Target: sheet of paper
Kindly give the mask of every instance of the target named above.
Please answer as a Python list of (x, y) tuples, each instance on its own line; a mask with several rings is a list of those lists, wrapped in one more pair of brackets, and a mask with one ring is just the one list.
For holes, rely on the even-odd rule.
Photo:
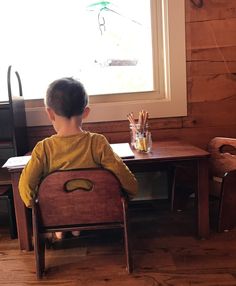
[[(2, 167), (3, 168), (14, 169), (18, 168), (22, 168), (27, 164), (31, 157), (32, 156), (18, 156), (16, 157), (12, 157), (8, 159)], [(130, 147), (129, 143), (114, 143), (116, 144), (111, 144), (111, 146), (114, 152), (122, 158), (134, 158), (134, 154)]]
[(6, 162), (2, 167), (3, 168), (13, 169), (20, 168), (24, 167), (28, 162), (30, 160), (31, 156), (16, 156), (18, 157), (13, 157), (9, 158)]
[(130, 147), (129, 143), (116, 143), (114, 144), (110, 144), (113, 150), (116, 154), (122, 158), (134, 158), (134, 154), (131, 148)]

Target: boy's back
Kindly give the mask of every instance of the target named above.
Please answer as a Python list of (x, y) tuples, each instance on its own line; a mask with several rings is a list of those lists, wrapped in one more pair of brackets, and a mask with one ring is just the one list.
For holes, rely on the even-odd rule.
[(137, 182), (134, 176), (123, 162), (121, 158), (115, 154), (105, 137), (100, 134), (92, 133), (82, 130), (82, 119), (89, 114), (88, 100), (87, 95), (82, 84), (71, 78), (66, 78), (55, 81), (48, 88), (46, 99), (46, 109), (49, 117), (57, 134), (43, 140), (38, 143), (33, 150), (31, 159), (22, 172), (19, 183), (19, 189), (21, 197), (27, 207), (31, 206), (32, 200), (37, 192), (38, 185), (43, 178), (52, 171), (59, 170), (85, 168), (104, 168), (110, 170), (116, 175), (125, 191), (131, 196), (135, 195), (137, 191)]
[(137, 184), (135, 178), (123, 162), (113, 151), (106, 139), (103, 135), (84, 131), (76, 135), (61, 137), (63, 136), (54, 135), (39, 142), (34, 149), (32, 153), (32, 158), (23, 171), (20, 180), (19, 185), (20, 195), (26, 206), (30, 206), (31, 200), (27, 194), (33, 190), (27, 188), (27, 185), (38, 187), (39, 181), (49, 173), (58, 170), (82, 168), (97, 168), (102, 167), (111, 171), (117, 176), (121, 183), (121, 184), (130, 196), (135, 196), (137, 189)]

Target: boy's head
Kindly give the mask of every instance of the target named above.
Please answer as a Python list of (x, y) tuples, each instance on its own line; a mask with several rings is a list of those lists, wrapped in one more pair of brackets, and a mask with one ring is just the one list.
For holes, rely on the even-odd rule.
[(72, 78), (62, 78), (52, 82), (49, 86), (46, 94), (45, 103), (46, 107), (51, 109), (58, 115), (69, 119), (74, 116), (81, 116), (83, 113), (88, 103), (88, 97), (83, 85), (78, 81)]

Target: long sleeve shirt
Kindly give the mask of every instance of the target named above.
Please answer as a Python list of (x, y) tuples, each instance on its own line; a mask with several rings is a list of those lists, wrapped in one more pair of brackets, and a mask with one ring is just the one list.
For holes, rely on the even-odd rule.
[(37, 188), (43, 178), (50, 173), (57, 170), (64, 170), (80, 168), (104, 168), (110, 170), (119, 180), (123, 188), (131, 198), (137, 194), (138, 186), (135, 177), (117, 154), (113, 152), (111, 147), (107, 140), (103, 135), (84, 131), (78, 134), (70, 136), (62, 136), (54, 135), (39, 142), (37, 144), (33, 150), (32, 155), (30, 160), (23, 170), (19, 182), (19, 190), (21, 198), (27, 207), (31, 207), (32, 201), (37, 192)]

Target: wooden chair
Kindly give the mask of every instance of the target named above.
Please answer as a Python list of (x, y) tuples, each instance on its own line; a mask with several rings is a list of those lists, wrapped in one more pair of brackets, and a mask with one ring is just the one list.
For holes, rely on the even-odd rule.
[(45, 239), (44, 234), (48, 232), (83, 230), (93, 230), (99, 229), (122, 228), (124, 231), (124, 237), (126, 257), (127, 269), (128, 273), (132, 273), (132, 262), (129, 238), (128, 216), (127, 209), (127, 198), (122, 192), (120, 184), (117, 178), (110, 172), (104, 169), (75, 169), (77, 170), (56, 171), (49, 174), (40, 184), (37, 197), (34, 201), (32, 212), (35, 257), (36, 261), (36, 273), (38, 279), (42, 278), (43, 273), (45, 270)]
[(211, 154), (210, 163), (210, 195), (211, 195), (219, 199), (218, 218), (217, 227), (219, 232), (225, 231), (231, 229), (236, 226), (236, 138), (215, 137), (210, 141), (208, 145), (208, 149)]
[(10, 116), (8, 126), (7, 126), (9, 130), (12, 143), (13, 147), (13, 152), (12, 156), (21, 156), (26, 154), (30, 150), (28, 149), (27, 132), (26, 116), (25, 107), (25, 102), (23, 96), (21, 80), (19, 73), (16, 71), (12, 73), (12, 67), (9, 65), (7, 73), (7, 83), (9, 102), (10, 113), (9, 116)]
[[(0, 104), (0, 167), (4, 164), (9, 157), (16, 156), (24, 155), (28, 151), (27, 132), (26, 122), (25, 105), (23, 96), (21, 80), (18, 71), (12, 72), (12, 68), (13, 67), (9, 66), (7, 72), (7, 81), (8, 97), (8, 101), (5, 101)], [(0, 169), (0, 199), (6, 203), (7, 208), (10, 232), (11, 238), (16, 238), (17, 234), (13, 196), (10, 175), (6, 169)]]

